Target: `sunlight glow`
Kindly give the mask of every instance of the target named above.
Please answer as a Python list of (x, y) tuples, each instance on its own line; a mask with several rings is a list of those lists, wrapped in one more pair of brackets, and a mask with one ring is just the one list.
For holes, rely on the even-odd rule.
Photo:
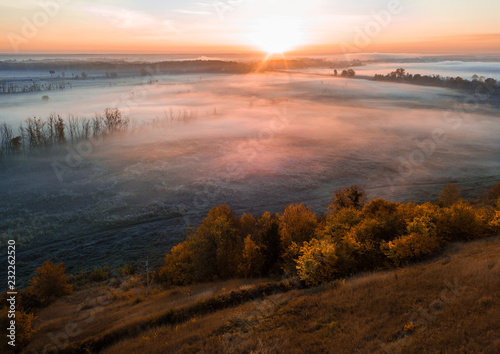
[(282, 53), (295, 48), (299, 45), (302, 44), (304, 35), (301, 26), (301, 22), (297, 19), (276, 17), (259, 20), (248, 36), (253, 43), (261, 49), (271, 54)]

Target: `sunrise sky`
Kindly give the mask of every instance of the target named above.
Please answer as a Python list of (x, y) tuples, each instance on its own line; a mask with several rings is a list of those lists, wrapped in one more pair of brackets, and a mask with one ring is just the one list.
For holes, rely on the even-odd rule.
[(314, 0), (301, 1), (283, 0), (175, 0), (161, 2), (150, 0), (133, 1), (65, 0), (49, 0), (0, 0), (0, 53), (121, 53), (224, 52), (252, 51), (277, 52), (295, 50), (311, 50), (329, 52), (355, 51), (404, 52), (494, 52), (500, 49), (500, 2), (489, 0), (464, 1), (450, 0), (358, 0), (354, 1)]

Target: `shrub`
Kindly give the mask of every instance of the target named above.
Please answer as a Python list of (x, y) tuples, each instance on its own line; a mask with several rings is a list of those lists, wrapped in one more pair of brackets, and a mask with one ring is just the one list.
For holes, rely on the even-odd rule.
[(91, 281), (97, 282), (102, 281), (109, 279), (110, 273), (110, 269), (108, 265), (106, 265), (102, 268), (97, 267), (93, 269), (89, 276)]
[(404, 264), (423, 258), (425, 256), (435, 253), (441, 246), (438, 238), (436, 235), (436, 227), (426, 215), (421, 217), (417, 217), (408, 225), (407, 229), (409, 234), (400, 237), (392, 241), (382, 243), (381, 248), (385, 255), (394, 262), (397, 266)]
[(121, 278), (122, 277), (134, 274), (135, 272), (135, 270), (132, 264), (127, 263), (122, 266), (121, 265), (118, 270), (118, 274)]
[(313, 239), (309, 242), (305, 242), (300, 251), (300, 256), (297, 261), (297, 268), (300, 279), (310, 286), (314, 286), (334, 279), (338, 272), (337, 271), (336, 266), (338, 259), (334, 245), (330, 241)]
[(68, 282), (68, 278), (65, 272), (65, 267), (63, 263), (54, 264), (50, 260), (46, 260), (42, 265), (35, 270), (35, 276), (30, 281), (30, 287), (32, 288), (33, 292), (39, 298), (41, 305), (47, 305), (55, 299), (62, 296), (72, 293), (72, 287)]
[(493, 232), (497, 234), (500, 233), (500, 210), (496, 210), (494, 214), (492, 219), (490, 220), (489, 225)]
[(161, 269), (159, 275), (161, 281), (169, 285), (185, 285), (189, 284), (195, 280), (193, 275), (195, 270), (193, 262), (194, 254), (192, 242), (186, 241), (175, 246), (171, 249), (170, 253), (165, 256), (164, 264)]
[(484, 234), (486, 225), (483, 225), (481, 219), (476, 212), (476, 211), (471, 205), (466, 202), (462, 202), (455, 204), (448, 208), (443, 208), (438, 220), (437, 221), (437, 226), (439, 231), (439, 235), (443, 238), (450, 241), (477, 239)]

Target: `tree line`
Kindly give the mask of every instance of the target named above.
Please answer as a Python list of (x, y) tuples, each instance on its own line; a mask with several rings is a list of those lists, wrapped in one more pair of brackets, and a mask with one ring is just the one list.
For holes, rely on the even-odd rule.
[(318, 216), (305, 204), (290, 205), (280, 214), (263, 213), (258, 218), (246, 213), (237, 218), (226, 204), (214, 207), (198, 227), (189, 230), (186, 241), (174, 246), (166, 256), (158, 278), (167, 285), (182, 285), (240, 277), (285, 276), (297, 278), (309, 287), (364, 271), (403, 265), (437, 254), (448, 242), (472, 240), (500, 233), (500, 183), (494, 186), (485, 200), (478, 206), (461, 199), (457, 185), (450, 184), (443, 189), (438, 202), (419, 205), (412, 203), (400, 203), (379, 199), (368, 201), (363, 189), (355, 186), (335, 191), (327, 214)]
[(374, 74), (374, 80), (381, 81), (402, 82), (420, 85), (444, 87), (464, 90), (473, 91), (479, 93), (483, 92), (490, 93), (495, 92), (498, 88), (498, 81), (490, 77), (485, 79), (476, 75), (472, 76), (472, 80), (468, 80), (461, 77), (443, 77), (439, 75), (429, 75), (413, 74), (407, 73), (404, 68), (399, 68), (394, 71), (386, 75), (378, 74)]
[(119, 132), (127, 131), (130, 121), (128, 117), (124, 117), (119, 109), (113, 109), (109, 108), (91, 118), (72, 116), (65, 120), (59, 115), (52, 114), (48, 118), (44, 119), (35, 117), (26, 119), (19, 127), (16, 131), (8, 124), (4, 122), (0, 127), (0, 157), (18, 154), (24, 154), (44, 148), (48, 148), (63, 145), (67, 143), (73, 144), (83, 140), (94, 138), (96, 139)]

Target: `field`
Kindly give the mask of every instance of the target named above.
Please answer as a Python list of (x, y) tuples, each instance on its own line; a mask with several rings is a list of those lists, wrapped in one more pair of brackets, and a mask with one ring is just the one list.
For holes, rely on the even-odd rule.
[(52, 112), (66, 118), (70, 115), (90, 117), (108, 107), (118, 107), (133, 123), (127, 133), (107, 137), (102, 141), (84, 141), (83, 145), (37, 152), (3, 161), (0, 173), (0, 230), (3, 240), (14, 238), (18, 243), (18, 279), (22, 288), (43, 260), (64, 261), (70, 273), (108, 264), (113, 270), (125, 263), (138, 263), (148, 255), (157, 266), (170, 248), (183, 239), (186, 226), (198, 224), (212, 206), (227, 203), (237, 216), (245, 211), (258, 215), (264, 211), (281, 212), (287, 204), (305, 202), (317, 213), (325, 212), (333, 190), (355, 184), (362, 186), (371, 198), (416, 202), (434, 200), (445, 183), (457, 182), (464, 197), (473, 199), (499, 180), (500, 154), (498, 108), (482, 101), (471, 107), (468, 94), (456, 90), (302, 73), (267, 72), (250, 74), (157, 74), (152, 77), (125, 76), (114, 79), (76, 80), (71, 89), (46, 92), (50, 100), (42, 101), (40, 92), (3, 95), (1, 118), (15, 129), (27, 117), (47, 118)]

